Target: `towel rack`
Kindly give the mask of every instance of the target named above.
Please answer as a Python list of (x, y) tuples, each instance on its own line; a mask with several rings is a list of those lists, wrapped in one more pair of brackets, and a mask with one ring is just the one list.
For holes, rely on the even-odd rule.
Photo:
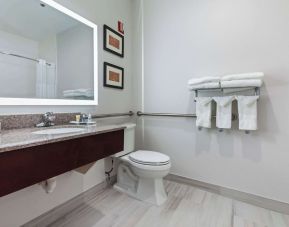
[(254, 92), (255, 96), (259, 96), (260, 94), (260, 87), (228, 87), (226, 88), (207, 88), (193, 89), (192, 91), (196, 92), (195, 93), (195, 95), (196, 99), (199, 95), (199, 92), (202, 91), (219, 91), (223, 92), (226, 89), (249, 89), (247, 90), (251, 89), (255, 91)]

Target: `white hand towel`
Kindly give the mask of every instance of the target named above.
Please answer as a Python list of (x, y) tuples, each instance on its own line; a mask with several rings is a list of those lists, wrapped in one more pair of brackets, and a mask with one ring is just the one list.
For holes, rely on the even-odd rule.
[(188, 81), (188, 85), (195, 85), (204, 83), (213, 82), (218, 82), (220, 81), (220, 77), (203, 77), (199, 78), (193, 78)]
[(253, 72), (251, 73), (234, 74), (232, 74), (223, 76), (221, 79), (221, 81), (225, 81), (238, 80), (257, 79), (261, 79), (261, 81), (264, 77), (264, 73), (262, 72)]
[(196, 100), (196, 113), (197, 117), (196, 124), (197, 127), (211, 128), (211, 124), (212, 106), (212, 98), (210, 97), (197, 97)]
[(210, 83), (206, 83), (195, 85), (190, 85), (187, 87), (191, 90), (203, 89), (207, 89), (220, 88), (220, 86), (219, 82), (208, 82)]
[(236, 99), (238, 100), (238, 104), (239, 124), (239, 129), (242, 130), (257, 130), (257, 101), (259, 97), (260, 96), (237, 96)]
[(263, 82), (261, 79), (250, 79), (246, 80), (239, 80), (225, 81), (221, 81), (221, 88), (225, 88), (242, 87), (261, 87)]
[(232, 116), (232, 101), (236, 98), (232, 96), (227, 96), (225, 97), (213, 97), (213, 98), (217, 105), (216, 122), (216, 126), (221, 129), (229, 129), (231, 128)]

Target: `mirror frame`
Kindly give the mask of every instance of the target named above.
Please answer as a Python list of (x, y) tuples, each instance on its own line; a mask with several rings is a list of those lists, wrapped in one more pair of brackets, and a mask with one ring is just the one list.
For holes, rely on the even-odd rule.
[(98, 105), (98, 36), (97, 25), (90, 21), (75, 13), (67, 8), (52, 0), (38, 0), (44, 3), (65, 14), (90, 27), (93, 29), (93, 47), (94, 60), (93, 58), (94, 64), (94, 100), (79, 100), (57, 99), (47, 99), (25, 98), (0, 98), (0, 106), (25, 105), (25, 106), (30, 105), (49, 105), (54, 106), (54, 105), (58, 106), (63, 105), (74, 105), (72, 106), (79, 105)]

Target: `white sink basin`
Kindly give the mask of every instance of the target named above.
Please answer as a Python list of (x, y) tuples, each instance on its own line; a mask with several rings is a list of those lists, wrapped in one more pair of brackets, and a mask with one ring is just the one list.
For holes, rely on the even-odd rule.
[(80, 128), (56, 128), (52, 129), (40, 130), (32, 132), (34, 134), (41, 135), (45, 135), (62, 134), (75, 133), (84, 131), (86, 129)]

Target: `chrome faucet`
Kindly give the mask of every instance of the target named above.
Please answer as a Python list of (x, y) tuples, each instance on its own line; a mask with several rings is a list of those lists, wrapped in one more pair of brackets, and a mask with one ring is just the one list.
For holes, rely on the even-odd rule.
[(54, 122), (56, 118), (56, 116), (52, 113), (54, 112), (46, 112), (46, 113), (42, 115), (41, 120), (41, 122), (35, 126), (38, 127), (48, 127), (56, 125), (54, 123)]

